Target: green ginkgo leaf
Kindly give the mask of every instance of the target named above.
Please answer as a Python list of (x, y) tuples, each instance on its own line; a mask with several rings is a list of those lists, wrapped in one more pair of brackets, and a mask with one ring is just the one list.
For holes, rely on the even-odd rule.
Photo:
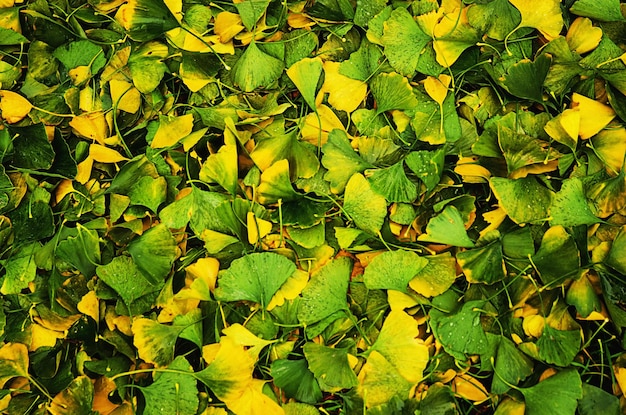
[(331, 261), (311, 276), (311, 278), (309, 282), (302, 292), (302, 299), (299, 306), (297, 314), (299, 321), (306, 326), (318, 322), (339, 312), (348, 312), (347, 292), (352, 266), (350, 259), (343, 257)]
[(168, 31), (178, 26), (178, 22), (163, 0), (130, 0), (123, 9), (122, 18), (122, 24), (127, 31), (130, 38), (138, 42), (145, 42), (156, 38)]
[(236, 2), (234, 4), (244, 25), (248, 31), (253, 31), (254, 27), (263, 14), (265, 14), (267, 8), (271, 0), (246, 0), (244, 1)]
[(403, 400), (407, 399), (412, 386), (411, 382), (407, 381), (385, 357), (375, 349), (370, 354), (358, 377), (360, 382), (357, 391), (364, 401), (367, 408), (373, 407), (384, 404), (395, 398)]
[(470, 24), (484, 32), (489, 37), (496, 40), (504, 40), (508, 34), (514, 30), (522, 20), (519, 11), (507, 0), (495, 0), (487, 3), (474, 3), (468, 9), (467, 13)]
[(529, 388), (521, 388), (520, 391), (524, 396), (526, 406), (525, 413), (528, 415), (569, 415), (575, 413), (578, 399), (582, 398), (582, 384), (580, 376), (576, 369), (566, 369), (555, 374)]
[(618, 0), (601, 0), (597, 1), (589, 0), (576, 0), (569, 9), (570, 12), (580, 16), (588, 17), (592, 19), (607, 22), (616, 22), (625, 21), (621, 10), (621, 2)]
[[(152, 41), (143, 44), (132, 53), (128, 61), (128, 66), (131, 73), (134, 86), (142, 93), (148, 94), (155, 90), (159, 85), (164, 75), (168, 68), (163, 61), (168, 55), (168, 47), (164, 44), (156, 41)], [(151, 1), (161, 3), (159, 0), (148, 0)], [(142, 2), (147, 0), (137, 0)]]
[(538, 350), (539, 358), (547, 363), (563, 367), (570, 365), (580, 350), (582, 337), (579, 330), (558, 330), (552, 327), (548, 324), (545, 324), (542, 334), (539, 338), (536, 343)]
[[(509, 339), (503, 336), (498, 336), (494, 370), (496, 374), (493, 379), (492, 390), (495, 393), (505, 393), (510, 389), (510, 385), (516, 385), (530, 375), (533, 371), (533, 362), (517, 348), (515, 344)], [(491, 333), (487, 336), (493, 336)]]
[(40, 243), (33, 242), (28, 244), (22, 245), (13, 249), (9, 257), (0, 261), (5, 273), (3, 277), (0, 293), (4, 295), (13, 294), (17, 294), (26, 288), (35, 278), (37, 270), (37, 266), (34, 259), (34, 256), (38, 248), (40, 248)]
[(330, 182), (330, 187), (332, 192), (338, 194), (343, 192), (347, 183), (354, 174), (362, 172), (366, 169), (374, 166), (361, 158), (354, 150), (351, 145), (345, 132), (341, 130), (335, 129), (329, 133), (327, 143), (323, 145), (322, 149), (323, 155), (321, 160), (322, 164), (327, 170), (323, 178)]
[(298, 61), (287, 69), (286, 73), (300, 92), (305, 101), (312, 110), (316, 111), (315, 96), (317, 87), (323, 68), (322, 60), (318, 57), (314, 58), (305, 58)]
[(77, 224), (76, 229), (76, 235), (68, 237), (66, 240), (60, 241), (54, 253), (60, 258), (71, 264), (83, 274), (87, 277), (92, 277), (95, 273), (96, 266), (100, 263), (101, 257), (101, 253), (98, 233), (94, 230), (88, 229), (81, 224)]
[(215, 291), (216, 298), (222, 301), (238, 301), (245, 300), (259, 303), (263, 309), (268, 305), (275, 293), (282, 285), (296, 270), (295, 264), (285, 257), (274, 253), (265, 252), (246, 255), (233, 261), (228, 269), (220, 271), (218, 278), (218, 287)]
[(579, 178), (576, 177), (563, 180), (561, 188), (554, 196), (550, 210), (550, 225), (555, 226), (560, 225), (566, 227), (582, 225), (590, 225), (601, 221), (592, 211), (592, 205), (586, 198), (582, 182)]
[(533, 61), (527, 59), (523, 59), (510, 67), (500, 80), (503, 86), (512, 94), (520, 98), (529, 99), (539, 103), (543, 102), (543, 81), (545, 80), (550, 68), (551, 60), (550, 56), (545, 54), (541, 54)]
[(436, 185), (440, 182), (444, 165), (445, 152), (443, 148), (437, 150), (431, 151), (422, 150), (409, 153), (405, 159), (406, 164), (418, 177), (426, 186), (426, 190), (430, 191), (434, 189)]
[(453, 314), (447, 314), (435, 309), (431, 310), (430, 315), (435, 336), (439, 340), (446, 351), (459, 360), (464, 360), (466, 354), (482, 354), (487, 352), (489, 346), (487, 337), (481, 325), (481, 309), (484, 305), (484, 301), (470, 301), (463, 304), (462, 308)]
[(376, 112), (378, 115), (391, 110), (408, 110), (413, 109), (419, 104), (409, 83), (407, 78), (397, 73), (393, 72), (391, 73), (382, 73), (374, 77), (370, 83), (370, 89), (377, 105)]
[(139, 237), (133, 240), (128, 246), (128, 250), (136, 266), (144, 275), (150, 281), (155, 285), (161, 283), (171, 270), (174, 261), (178, 255), (178, 249), (176, 240), (167, 226), (163, 224), (159, 224), (149, 229)]
[(144, 176), (139, 178), (128, 194), (130, 198), (130, 204), (138, 206), (144, 206), (148, 208), (153, 212), (157, 212), (160, 205), (166, 201), (167, 195), (167, 182), (165, 178), (160, 176), (156, 178), (153, 178), (149, 176)]
[(333, 348), (309, 342), (304, 345), (303, 350), (309, 368), (319, 383), (321, 390), (328, 392), (337, 392), (343, 389), (349, 389), (356, 386), (358, 382), (356, 375), (350, 366), (347, 349)]
[[(350, 59), (341, 62), (339, 72), (342, 75), (361, 81), (366, 81), (378, 71), (380, 65), (379, 61), (382, 57), (382, 53), (378, 47), (367, 40), (367, 38), (363, 38), (358, 50), (350, 55)], [(359, 3), (364, 5), (365, 2)]]
[(159, 213), (161, 221), (170, 228), (175, 229), (183, 228), (189, 223), (194, 232), (199, 235), (206, 229), (222, 232), (228, 232), (229, 230), (224, 224), (224, 222), (215, 209), (229, 198), (225, 195), (215, 192), (207, 192), (194, 187), (190, 193), (163, 208)]
[(578, 409), (580, 415), (593, 415), (599, 413), (609, 415), (620, 415), (620, 406), (618, 397), (605, 391), (599, 387), (591, 385), (587, 383), (582, 383), (582, 399), (579, 400)]
[(275, 385), (284, 391), (287, 397), (296, 399), (297, 401), (312, 404), (319, 402), (323, 396), (322, 392), (313, 372), (308, 367), (308, 363), (306, 359), (291, 360), (285, 359), (280, 359), (273, 362), (271, 366), (271, 374)]
[(576, 242), (572, 236), (567, 232), (563, 226), (553, 226), (546, 231), (542, 239), (540, 249), (532, 256), (532, 260), (544, 284), (549, 286), (556, 283), (562, 283), (565, 278), (570, 277), (576, 277), (580, 266), (580, 254)]
[[(117, 292), (126, 305), (129, 305), (144, 295), (157, 291), (162, 287), (163, 283), (157, 283), (153, 282), (144, 275), (134, 262), (132, 258), (127, 256), (116, 256), (109, 264), (98, 266), (96, 272), (100, 280)], [(132, 285), (127, 282), (132, 280)]]
[(490, 178), (490, 184), (493, 191), (499, 202), (500, 206), (515, 223), (520, 224), (544, 221), (548, 219), (548, 209), (552, 202), (553, 195), (551, 191), (537, 182), (534, 177), (529, 177), (518, 179), (509, 179), (497, 177)]
[(384, 197), (374, 191), (365, 177), (361, 173), (356, 173), (351, 177), (346, 186), (344, 197), (344, 210), (353, 220), (356, 226), (368, 232), (375, 234), (379, 232), (382, 226), (387, 213), (387, 203)]
[(430, 219), (426, 227), (426, 232), (418, 237), (418, 241), (431, 242), (456, 246), (460, 247), (471, 248), (474, 244), (467, 234), (461, 215), (456, 207), (452, 205), (447, 205), (442, 212)]
[(491, 284), (501, 280), (506, 277), (506, 270), (502, 250), (502, 245), (498, 239), (483, 246), (469, 250), (457, 253), (457, 259), (468, 281), (474, 283), (484, 283)]
[(400, 202), (411, 203), (417, 198), (418, 194), (415, 184), (410, 181), (406, 175), (403, 162), (399, 162), (389, 167), (380, 169), (373, 170), (368, 178), (374, 190), (385, 197), (389, 202)]
[(166, 367), (170, 370), (162, 373), (157, 372), (155, 375), (155, 380), (151, 385), (140, 388), (145, 400), (146, 404), (143, 414), (148, 415), (156, 415), (166, 413), (180, 415), (192, 415), (196, 413), (199, 403), (197, 383), (196, 379), (192, 376), (193, 372), (192, 368), (188, 361), (183, 356), (179, 356)]
[(283, 70), (284, 65), (282, 61), (260, 50), (256, 43), (252, 41), (232, 68), (234, 82), (241, 87), (244, 92), (250, 92), (259, 87), (268, 87), (279, 78)]
[(622, 227), (618, 232), (613, 241), (611, 245), (611, 248), (605, 261), (610, 266), (616, 270), (621, 273), (626, 273), (626, 257), (624, 253), (626, 249), (626, 227)]
[(395, 251), (388, 251), (374, 257), (365, 269), (363, 277), (365, 285), (370, 289), (389, 289), (403, 292), (407, 292), (409, 282), (428, 264), (428, 260), (410, 251), (397, 250)]
[(391, 65), (397, 72), (403, 75), (411, 76), (415, 71), (423, 51), (431, 40), (431, 37), (422, 31), (409, 12), (404, 7), (399, 7), (392, 11), (390, 18), (385, 22), (383, 35), (381, 39), (385, 54)]
[(602, 302), (599, 296), (596, 292), (586, 272), (583, 272), (578, 279), (574, 280), (567, 289), (566, 300), (567, 304), (574, 306), (579, 315), (583, 317), (587, 317), (593, 312), (601, 312), (602, 308)]

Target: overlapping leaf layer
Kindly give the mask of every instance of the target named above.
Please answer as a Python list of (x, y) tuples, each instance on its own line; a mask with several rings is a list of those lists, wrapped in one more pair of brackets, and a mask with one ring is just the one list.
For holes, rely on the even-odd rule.
[(620, 414), (626, 407), (626, 356), (622, 331), (626, 324), (626, 19), (618, 0), (404, 0), (242, 0), (213, 2), (202, 0), (0, 0), (0, 412), (12, 414), (240, 414), (597, 414)]

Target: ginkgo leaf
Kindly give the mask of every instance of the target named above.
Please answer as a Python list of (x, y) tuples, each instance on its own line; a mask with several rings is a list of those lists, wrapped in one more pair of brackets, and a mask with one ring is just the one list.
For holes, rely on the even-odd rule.
[(305, 101), (311, 109), (316, 110), (315, 99), (315, 95), (318, 82), (322, 73), (323, 67), (322, 60), (318, 57), (314, 58), (305, 58), (298, 61), (288, 68), (286, 72), (289, 77), (302, 95)]
[(272, 222), (256, 217), (253, 212), (248, 212), (246, 220), (246, 224), (248, 231), (248, 242), (251, 244), (256, 244), (259, 240), (267, 235), (271, 232), (273, 226)]
[(399, 7), (392, 11), (390, 17), (384, 23), (384, 29), (381, 41), (386, 55), (392, 67), (402, 75), (411, 76), (416, 70), (422, 51), (431, 40), (431, 37), (422, 31), (407, 10), (403, 7)]
[(482, 282), (489, 284), (502, 280), (506, 275), (506, 269), (502, 252), (502, 247), (500, 241), (496, 240), (484, 246), (477, 248), (460, 252), (457, 255), (457, 259), (468, 281), (473, 283)]
[(208, 346), (217, 346), (217, 352), (206, 368), (196, 373), (195, 377), (210, 388), (213, 393), (222, 401), (227, 402), (235, 400), (241, 397), (252, 380), (252, 372), (254, 368), (255, 362), (254, 358), (245, 350), (243, 346), (239, 345), (229, 336), (223, 336), (217, 345), (213, 344)]
[(497, 40), (502, 40), (519, 25), (521, 18), (519, 11), (507, 0), (494, 0), (487, 3), (474, 3), (470, 5), (467, 12), (468, 20), (472, 26), (478, 28), (491, 38)]
[(580, 113), (580, 125), (579, 134), (581, 139), (587, 139), (595, 135), (608, 125), (611, 120), (615, 117), (615, 112), (611, 107), (577, 93), (572, 93), (572, 107), (578, 108)]
[(494, 177), (490, 179), (490, 184), (500, 204), (500, 206), (514, 222), (519, 224), (545, 220), (548, 218), (548, 210), (552, 200), (552, 192), (548, 189), (540, 184), (532, 177), (513, 180), (502, 178)]
[(166, 325), (147, 318), (138, 318), (132, 323), (133, 343), (136, 348), (140, 358), (149, 363), (153, 363), (157, 366), (168, 366), (174, 359), (174, 349), (176, 341), (178, 337), (185, 327), (177, 325)]
[(543, 35), (550, 40), (558, 37), (563, 26), (563, 20), (560, 8), (560, 0), (509, 0), (518, 10), (521, 15), (521, 21), (518, 27), (529, 27), (537, 29)]
[(622, 128), (609, 128), (601, 131), (589, 140), (596, 155), (598, 155), (606, 166), (608, 172), (613, 175), (621, 171), (624, 163), (624, 158), (626, 154), (626, 129)]
[(18, 377), (28, 377), (29, 358), (27, 347), (21, 343), (4, 343), (0, 349), (0, 386), (4, 387), (7, 382), (13, 378)]
[(94, 140), (101, 145), (105, 145), (105, 140), (108, 136), (109, 129), (103, 112), (99, 111), (92, 112), (94, 113), (83, 114), (73, 117), (69, 124), (73, 129), (77, 135)]
[(423, 296), (430, 297), (437, 296), (443, 293), (449, 289), (456, 279), (456, 259), (448, 252), (439, 255), (422, 257), (428, 261), (425, 267), (409, 282), (409, 286), (416, 292)]
[[(158, 87), (164, 75), (168, 68), (163, 61), (168, 55), (169, 52), (166, 44), (157, 41), (145, 42), (131, 53), (128, 62), (128, 67), (130, 70), (134, 86), (143, 94), (149, 94)], [(159, 2), (159, 0), (148, 0), (150, 1)], [(137, 0), (141, 2), (146, 0)]]
[(579, 54), (583, 54), (589, 52), (597, 47), (601, 40), (603, 34), (602, 29), (598, 27), (594, 27), (591, 20), (585, 17), (577, 17), (571, 24), (568, 30), (566, 37), (567, 42), (571, 50)]
[(580, 254), (576, 243), (573, 237), (567, 232), (563, 226), (553, 226), (546, 231), (542, 239), (540, 248), (532, 258), (539, 274), (544, 284), (549, 286), (557, 282), (560, 283), (565, 278), (573, 276), (580, 266)]
[(298, 140), (296, 132), (282, 134), (267, 138), (257, 144), (250, 156), (257, 166), (264, 172), (271, 166), (276, 165), (278, 161), (286, 160), (292, 172), (294, 178), (309, 178), (313, 176), (319, 168), (319, 162), (314, 152), (310, 149), (308, 145)]
[(485, 303), (482, 301), (470, 301), (462, 305), (461, 309), (454, 313), (448, 314), (433, 309), (430, 313), (433, 330), (437, 338), (441, 343), (446, 351), (458, 359), (463, 359), (465, 354), (484, 354), (488, 349), (488, 341), (485, 332), (480, 324), (481, 308)]
[(128, 251), (133, 259), (134, 263), (137, 267), (149, 281), (155, 285), (161, 283), (171, 270), (174, 260), (178, 257), (179, 253), (175, 239), (168, 227), (163, 224), (155, 225), (133, 241), (128, 245)]
[(253, 31), (254, 27), (257, 22), (265, 12), (271, 0), (247, 0), (245, 1), (235, 1), (234, 4), (244, 25), (248, 31)]
[(577, 145), (580, 125), (580, 111), (577, 106), (576, 108), (563, 110), (563, 112), (546, 123), (544, 129), (549, 136), (555, 140), (569, 147), (573, 151), (575, 151)]
[[(96, 273), (101, 280), (117, 292), (127, 306), (142, 296), (160, 289), (162, 284), (158, 284), (154, 283), (144, 276), (132, 259), (127, 256), (116, 256), (109, 264), (96, 267)], [(128, 284), (127, 280), (132, 280), (134, 284)]]
[(324, 179), (330, 182), (330, 187), (332, 192), (339, 194), (343, 192), (347, 183), (354, 174), (362, 172), (366, 169), (374, 166), (365, 161), (354, 150), (351, 145), (345, 132), (341, 130), (333, 130), (328, 136), (328, 142), (322, 146), (323, 157), (321, 161), (323, 166), (328, 170), (324, 175)]
[[(519, 350), (513, 342), (504, 336), (498, 336), (498, 345), (496, 350), (495, 363), (494, 369), (496, 373), (493, 379), (492, 387), (493, 393), (505, 393), (510, 389), (510, 385), (516, 385), (530, 375), (533, 371), (533, 362)], [(493, 335), (488, 334), (488, 337)]]
[(324, 64), (324, 82), (318, 94), (317, 101), (319, 104), (324, 95), (328, 93), (328, 102), (333, 108), (350, 113), (357, 109), (365, 99), (367, 94), (367, 84), (363, 81), (344, 76), (341, 72), (342, 64), (338, 62), (326, 61)]
[(304, 345), (303, 350), (309, 368), (316, 378), (320, 386), (321, 390), (329, 392), (337, 392), (343, 389), (349, 389), (356, 386), (358, 382), (356, 375), (350, 366), (348, 359), (348, 349), (333, 348), (309, 342)]
[[(314, 404), (320, 401), (323, 395), (318, 383), (314, 375), (309, 369), (306, 359), (291, 360), (285, 359), (280, 359), (272, 362), (271, 369), (271, 373), (274, 383), (278, 388), (282, 389), (287, 397), (296, 399), (296, 401)], [(297, 415), (301, 413), (297, 411)], [(317, 415), (318, 411), (315, 409)]]
[(347, 294), (348, 286), (352, 264), (350, 260), (344, 257), (332, 260), (312, 275), (309, 282), (302, 292), (302, 299), (299, 306), (297, 314), (299, 321), (306, 326), (320, 321), (340, 311), (348, 311)]
[(576, 15), (588, 17), (597, 20), (608, 22), (619, 22), (625, 20), (621, 11), (621, 2), (617, 0), (602, 0), (598, 1), (586, 0), (577, 0), (572, 5), (569, 10)]
[(237, 61), (233, 67), (233, 78), (236, 84), (240, 86), (244, 92), (249, 92), (261, 86), (267, 87), (277, 80), (281, 74), (283, 69), (283, 62), (259, 49), (255, 42), (252, 42)]
[(531, 415), (562, 415), (571, 414), (575, 412), (577, 405), (577, 400), (582, 397), (582, 384), (580, 376), (574, 368), (561, 371), (529, 388), (521, 388), (520, 391), (523, 394), (526, 405), (526, 414)]
[(10, 123), (15, 123), (21, 120), (29, 113), (33, 106), (26, 98), (14, 92), (7, 90), (0, 90), (0, 113), (3, 119)]
[(416, 320), (403, 311), (392, 311), (385, 319), (383, 326), (375, 342), (369, 350), (378, 352), (387, 359), (405, 379), (415, 385), (422, 380), (423, 372), (427, 365), (429, 360), (428, 346), (419, 337), (419, 332)]
[(389, 289), (403, 292), (407, 292), (408, 284), (428, 263), (427, 260), (410, 251), (397, 250), (385, 252), (377, 256), (369, 263), (364, 272), (363, 279), (366, 286), (370, 289)]
[(365, 177), (359, 173), (355, 173), (347, 183), (344, 195), (344, 210), (353, 220), (356, 226), (368, 232), (375, 234), (379, 232), (382, 226), (387, 213), (387, 203), (384, 197), (375, 192)]
[(561, 189), (555, 194), (550, 209), (550, 225), (561, 225), (567, 227), (581, 225), (590, 225), (601, 221), (593, 212), (592, 205), (585, 195), (582, 181), (578, 178), (571, 178), (563, 181)]
[(371, 175), (367, 178), (375, 191), (383, 196), (390, 202), (400, 202), (411, 203), (417, 198), (418, 194), (416, 186), (408, 178), (404, 170), (404, 165), (401, 161), (387, 168), (378, 169), (368, 172)]
[(358, 393), (362, 396), (366, 406), (369, 408), (389, 402), (392, 398), (396, 397), (403, 400), (408, 398), (411, 386), (411, 382), (407, 381), (385, 357), (379, 352), (374, 349), (369, 355), (365, 364), (359, 373), (358, 378), (360, 383), (357, 389)]
[(245, 300), (259, 303), (264, 310), (278, 289), (296, 270), (295, 264), (283, 256), (268, 252), (256, 253), (244, 256), (232, 262), (230, 267), (226, 270), (221, 271), (218, 277), (218, 287), (215, 292), (216, 297), (223, 301), (236, 301)]
[(195, 299), (207, 301), (211, 300), (211, 294), (215, 289), (219, 268), (219, 262), (216, 258), (201, 258), (192, 264), (185, 268), (187, 279), (190, 281), (187, 286), (179, 291), (176, 295), (177, 298), (186, 299)]
[(91, 415), (94, 395), (94, 386), (90, 378), (84, 375), (75, 378), (65, 389), (55, 396), (46, 409), (53, 415)]
[(263, 389), (267, 382), (259, 379), (252, 379), (251, 382), (246, 385), (242, 392), (241, 396), (234, 399), (225, 399), (224, 401), (230, 410), (237, 414), (255, 414), (278, 415), (284, 415), (283, 409), (271, 397), (264, 393)]
[(193, 128), (193, 114), (187, 114), (182, 116), (159, 116), (159, 125), (157, 130), (151, 143), (151, 148), (161, 148), (170, 147), (176, 144), (185, 137), (190, 134)]
[[(509, 67), (507, 73), (501, 76), (500, 80), (505, 88), (512, 94), (518, 97), (533, 100), (537, 102), (543, 102), (542, 90), (543, 82), (548, 74), (550, 67), (551, 60), (549, 55), (545, 54), (541, 54), (533, 61), (526, 58), (521, 60)], [(549, 0), (545, 4), (553, 1)]]
[(322, 104), (317, 107), (315, 112), (309, 113), (304, 119), (304, 124), (301, 130), (302, 140), (318, 146), (322, 146), (326, 144), (329, 134), (336, 129), (342, 131), (346, 131), (341, 121), (332, 109), (326, 105)]
[(136, 41), (142, 42), (151, 40), (178, 26), (178, 22), (163, 0), (131, 0), (124, 7), (120, 8), (117, 19), (128, 32), (129, 37)]
[(281, 202), (289, 202), (297, 199), (301, 196), (293, 189), (290, 178), (289, 163), (285, 158), (276, 162), (264, 171), (261, 175), (261, 182), (257, 189), (260, 204), (271, 204)]
[(109, 82), (111, 97), (114, 106), (119, 110), (133, 114), (140, 110), (142, 101), (141, 94), (138, 89), (134, 87), (132, 83), (125, 80), (111, 79)]
[(116, 163), (128, 160), (128, 158), (123, 156), (117, 151), (111, 148), (98, 144), (90, 144), (89, 149), (89, 155), (94, 161), (104, 163)]
[(467, 234), (462, 218), (457, 208), (451, 205), (447, 205), (443, 211), (430, 219), (426, 227), (426, 232), (418, 237), (418, 240), (422, 241), (453, 245), (456, 246), (470, 248), (474, 246), (474, 244)]
[(178, 356), (167, 366), (167, 370), (161, 373), (157, 372), (155, 375), (155, 381), (148, 386), (140, 388), (146, 403), (143, 413), (147, 415), (157, 415), (165, 412), (180, 415), (191, 415), (195, 414), (199, 404), (197, 383), (192, 374), (192, 367), (184, 356)]
[(467, 15), (467, 7), (455, 7), (454, 10), (449, 10), (445, 12), (441, 18), (433, 28), (433, 47), (435, 51), (437, 62), (442, 66), (446, 68), (454, 64), (465, 50), (475, 45), (479, 39), (479, 34), (469, 23)]
[[(219, 149), (218, 153), (211, 154), (202, 166), (199, 176), (200, 180), (209, 181), (217, 181), (221, 186), (232, 194), (236, 194), (238, 186), (238, 161), (237, 144), (231, 141), (226, 143)], [(227, 118), (226, 121), (227, 128), (234, 128), (231, 118)]]
[(415, 108), (418, 102), (409, 83), (407, 78), (397, 73), (383, 73), (374, 77), (370, 83), (370, 89), (377, 104), (376, 112), (379, 114), (392, 110), (407, 110)]
[(223, 333), (231, 338), (237, 345), (249, 347), (248, 352), (256, 359), (263, 348), (272, 343), (272, 341), (263, 339), (255, 335), (249, 330), (242, 325), (237, 323), (230, 326), (224, 329)]

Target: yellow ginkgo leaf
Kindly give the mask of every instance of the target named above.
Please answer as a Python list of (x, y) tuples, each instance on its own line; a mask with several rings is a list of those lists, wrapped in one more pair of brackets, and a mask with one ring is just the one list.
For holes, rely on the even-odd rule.
[(238, 14), (224, 11), (218, 14), (215, 20), (214, 29), (214, 33), (219, 36), (220, 43), (226, 43), (232, 39), (240, 32), (244, 29), (241, 18)]
[(280, 306), (284, 304), (285, 300), (292, 300), (298, 297), (307, 284), (309, 279), (309, 273), (302, 270), (296, 270), (293, 275), (288, 278), (274, 295), (266, 308), (270, 311), (277, 306)]
[(397, 311), (393, 310), (388, 316), (385, 321), (376, 341), (371, 349), (377, 351), (387, 359), (408, 382), (415, 384), (422, 380), (423, 372), (427, 365), (429, 356), (428, 348), (421, 339), (418, 338), (419, 334), (417, 323), (414, 318), (403, 311)]
[(175, 298), (180, 299), (194, 299), (207, 301), (212, 299), (211, 294), (215, 289), (219, 267), (219, 260), (210, 257), (208, 258), (200, 258), (194, 263), (185, 268), (186, 274), (186, 286), (177, 293)]
[(109, 82), (111, 97), (114, 106), (119, 110), (134, 114), (141, 108), (141, 93), (135, 88), (133, 83), (125, 80), (112, 79)]
[(521, 22), (518, 27), (528, 27), (537, 29), (541, 34), (549, 40), (551, 40), (559, 36), (564, 23), (562, 16), (560, 0), (509, 0), (510, 3), (517, 8), (521, 15)]
[(598, 27), (594, 27), (592, 21), (586, 17), (577, 17), (571, 24), (566, 36), (566, 39), (570, 49), (579, 54), (587, 53), (595, 49), (599, 44), (603, 34), (602, 29)]
[(533, 314), (535, 315), (530, 315), (524, 318), (522, 326), (524, 331), (526, 335), (531, 336), (536, 338), (540, 337), (543, 332), (544, 326), (546, 321), (544, 317), (537, 314)]
[(21, 120), (29, 113), (33, 106), (27, 99), (14, 92), (6, 90), (0, 90), (0, 119), (4, 119), (8, 123), (15, 123)]
[(580, 107), (569, 109), (567, 109), (544, 125), (544, 129), (551, 138), (565, 145), (574, 150), (578, 141), (578, 137), (580, 129)]
[(471, 157), (461, 157), (457, 162), (455, 169), (454, 168), (455, 173), (460, 174), (464, 183), (484, 183), (488, 180), (491, 175), (490, 171), (484, 167), (478, 164), (477, 160)]
[(159, 126), (152, 141), (151, 146), (153, 148), (163, 148), (173, 146), (192, 132), (193, 126), (193, 115), (192, 113), (181, 116), (159, 116)]
[(33, 324), (30, 326), (31, 334), (31, 342), (29, 346), (29, 351), (35, 351), (42, 347), (54, 347), (58, 339), (61, 339), (65, 337), (63, 332), (53, 330), (46, 328), (39, 324)]
[(72, 184), (72, 181), (67, 179), (63, 179), (56, 187), (55, 192), (55, 202), (58, 203), (69, 194), (70, 194), (76, 191), (75, 190)]
[(317, 96), (316, 102), (319, 107), (323, 99), (324, 94), (328, 94), (328, 101), (333, 108), (350, 113), (354, 111), (364, 100), (367, 94), (367, 83), (347, 77), (339, 73), (341, 63), (337, 62), (327, 61), (323, 64), (325, 76), (323, 85)]
[(374, 350), (369, 355), (365, 364), (362, 368), (358, 375), (359, 383), (357, 391), (363, 398), (365, 405), (369, 408), (389, 402), (392, 398), (397, 397), (403, 400), (409, 398), (410, 391), (413, 385), (399, 374), (394, 366), (378, 351)]
[(94, 160), (91, 157), (87, 157), (81, 162), (77, 164), (77, 173), (75, 179), (78, 183), (84, 184), (88, 182), (90, 178)]
[(247, 219), (248, 242), (253, 245), (257, 243), (259, 240), (267, 235), (271, 232), (273, 224), (269, 221), (256, 217), (256, 215), (251, 211), (247, 213), (246, 221)]
[(403, 311), (406, 309), (414, 307), (418, 305), (418, 302), (412, 297), (400, 291), (394, 290), (388, 290), (387, 293), (388, 298), (388, 302), (392, 311)]
[(457, 396), (474, 402), (479, 403), (489, 399), (489, 394), (483, 384), (477, 379), (468, 374), (463, 374), (455, 377), (452, 382), (452, 389)]
[(89, 148), (89, 155), (94, 161), (104, 163), (116, 163), (127, 160), (129, 159), (123, 156), (119, 152), (115, 150), (99, 144), (91, 144)]
[(196, 373), (197, 378), (211, 389), (214, 394), (223, 402), (234, 401), (241, 397), (245, 392), (247, 388), (253, 380), (252, 375), (256, 361), (242, 346), (237, 344), (234, 339), (228, 336), (222, 336), (218, 345), (212, 344), (203, 346), (202, 351), (202, 356), (209, 365), (201, 371)]
[(85, 315), (90, 316), (94, 321), (99, 322), (99, 313), (100, 309), (99, 304), (99, 300), (95, 292), (96, 291), (91, 290), (81, 298), (77, 305), (77, 310), (81, 313)]
[(345, 131), (345, 128), (335, 113), (326, 105), (322, 104), (317, 107), (317, 113), (311, 113), (306, 116), (304, 120), (304, 124), (301, 130), (302, 139), (316, 145), (322, 145), (326, 143), (328, 139), (328, 133), (334, 129), (340, 129)]
[(4, 387), (7, 381), (15, 377), (29, 377), (28, 373), (29, 359), (27, 347), (21, 343), (5, 343), (0, 348), (0, 360), (2, 363), (2, 370), (0, 373), (0, 387)]
[(626, 397), (626, 368), (614, 364), (613, 368), (615, 377), (624, 397)]
[(428, 95), (434, 100), (441, 106), (446, 97), (448, 93), (448, 89), (452, 79), (449, 75), (441, 74), (438, 78), (431, 76), (427, 77), (424, 82), (424, 87)]
[(576, 93), (572, 93), (572, 108), (578, 108), (580, 113), (580, 120), (579, 135), (581, 139), (587, 139), (598, 133), (612, 121), (615, 116), (615, 112), (611, 107), (600, 102), (589, 98), (583, 95)]
[(491, 211), (485, 212), (483, 215), (483, 219), (490, 224), (480, 232), (481, 237), (493, 230), (496, 230), (504, 221), (507, 217), (507, 213), (503, 208), (499, 207)]
[(76, 67), (69, 70), (68, 73), (72, 82), (76, 86), (80, 86), (87, 82), (92, 76), (91, 69), (88, 65), (82, 65)]
[(101, 110), (87, 114), (83, 114), (73, 117), (69, 124), (77, 135), (94, 140), (99, 144), (104, 145), (104, 141), (108, 136), (108, 125), (104, 114)]
[(263, 392), (263, 387), (268, 382), (254, 378), (246, 387), (241, 395), (235, 399), (228, 399), (223, 401), (226, 405), (233, 413), (243, 415), (285, 415), (284, 409)]
[(276, 342), (262, 339), (255, 335), (245, 327), (238, 323), (236, 323), (224, 329), (223, 332), (226, 336), (230, 337), (236, 344), (244, 347), (248, 347), (248, 353), (256, 360), (259, 354), (264, 347), (274, 342)]

